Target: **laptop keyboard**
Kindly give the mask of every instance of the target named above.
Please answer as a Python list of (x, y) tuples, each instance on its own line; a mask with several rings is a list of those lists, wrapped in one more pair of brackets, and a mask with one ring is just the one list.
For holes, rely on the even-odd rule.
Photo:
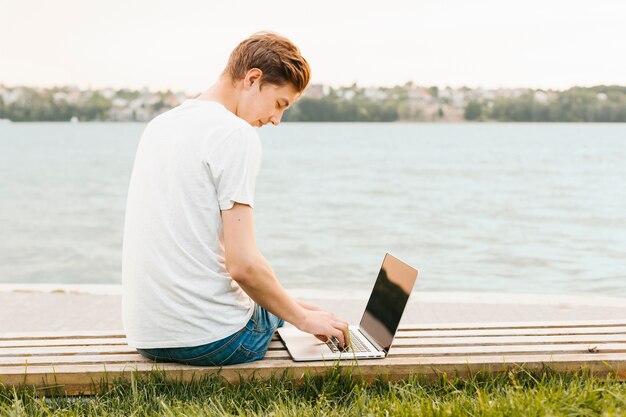
[(346, 350), (341, 349), (338, 344), (336, 337), (331, 337), (326, 343), (332, 352), (355, 352), (353, 353), (362, 352), (369, 352), (370, 350), (367, 346), (362, 343), (359, 336), (352, 330), (349, 330), (350, 335), (350, 339), (352, 346), (348, 346)]

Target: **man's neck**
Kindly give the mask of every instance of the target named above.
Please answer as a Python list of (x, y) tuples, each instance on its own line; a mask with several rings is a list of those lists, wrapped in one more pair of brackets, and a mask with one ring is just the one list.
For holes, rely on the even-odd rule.
[(217, 102), (221, 104), (228, 110), (237, 116), (237, 110), (239, 98), (239, 89), (233, 85), (230, 79), (225, 77), (220, 77), (210, 88), (197, 97), (197, 99)]

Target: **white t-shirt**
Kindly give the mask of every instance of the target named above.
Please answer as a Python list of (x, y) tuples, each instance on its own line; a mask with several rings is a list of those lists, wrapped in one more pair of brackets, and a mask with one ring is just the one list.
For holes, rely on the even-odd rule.
[(122, 318), (129, 346), (138, 348), (191, 347), (220, 340), (243, 328), (253, 313), (254, 303), (226, 271), (221, 211), (231, 208), (236, 202), (253, 206), (255, 183), (261, 162), (261, 141), (253, 127), (216, 102), (190, 99), (179, 106), (156, 117), (146, 126), (138, 146), (128, 192), (123, 245), (122, 282)]

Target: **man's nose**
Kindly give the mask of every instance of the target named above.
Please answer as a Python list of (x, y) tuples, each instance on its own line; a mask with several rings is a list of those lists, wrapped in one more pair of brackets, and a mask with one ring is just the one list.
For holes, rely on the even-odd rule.
[(281, 120), (282, 116), (282, 111), (281, 113), (275, 114), (270, 118), (270, 122), (275, 126), (278, 126)]

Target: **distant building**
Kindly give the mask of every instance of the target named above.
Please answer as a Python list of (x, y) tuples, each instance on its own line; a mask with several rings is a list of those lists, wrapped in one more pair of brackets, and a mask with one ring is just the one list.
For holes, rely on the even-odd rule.
[(385, 92), (378, 88), (365, 88), (363, 93), (366, 98), (373, 100), (381, 101), (386, 99), (387, 98), (387, 94)]
[(533, 96), (534, 100), (535, 101), (541, 103), (546, 103), (548, 100), (548, 95), (544, 91), (538, 90), (539, 91), (535, 91)]
[(354, 90), (350, 89), (341, 89), (339, 92), (340, 97), (341, 97), (346, 100), (351, 100), (355, 97), (356, 93)]
[(421, 102), (428, 102), (433, 98), (430, 92), (427, 88), (421, 87), (408, 88), (407, 95), (410, 101)]
[(452, 97), (452, 106), (456, 108), (460, 108), (465, 106), (466, 104), (466, 95), (464, 91), (458, 90), (453, 90)]
[(321, 84), (310, 84), (305, 91), (304, 95), (302, 96), (310, 98), (319, 99), (327, 95), (329, 91), (329, 87), (325, 85)]
[(144, 100), (141, 98), (136, 98), (129, 103), (129, 107), (134, 110), (136, 110), (144, 107)]
[(6, 92), (1, 96), (3, 96), (3, 100), (6, 105), (9, 105), (18, 102), (22, 99), (23, 95), (23, 90), (20, 88), (16, 88), (12, 90), (5, 90)]
[(178, 103), (182, 103), (183, 102), (189, 98), (196, 97), (199, 95), (197, 94), (189, 95), (185, 93), (181, 92), (175, 94), (176, 100), (177, 98)]
[(494, 100), (496, 97), (496, 91), (494, 90), (488, 89), (490, 90), (484, 90), (482, 96), (483, 99), (488, 100)]
[(119, 108), (127, 106), (128, 103), (127, 100), (122, 98), (117, 97), (112, 100), (112, 105), (115, 107), (119, 107)]
[(174, 107), (180, 104), (179, 98), (176, 95), (172, 94), (168, 94), (170, 95), (166, 95), (163, 99), (163, 103), (167, 106), (170, 107)]
[(56, 103), (64, 102), (68, 102), (69, 101), (68, 99), (69, 97), (67, 93), (62, 91), (60, 91), (53, 94), (53, 101)]
[(114, 89), (110, 88), (106, 88), (102, 90), (101, 89), (100, 93), (103, 97), (109, 100), (113, 99), (116, 95), (116, 91)]

